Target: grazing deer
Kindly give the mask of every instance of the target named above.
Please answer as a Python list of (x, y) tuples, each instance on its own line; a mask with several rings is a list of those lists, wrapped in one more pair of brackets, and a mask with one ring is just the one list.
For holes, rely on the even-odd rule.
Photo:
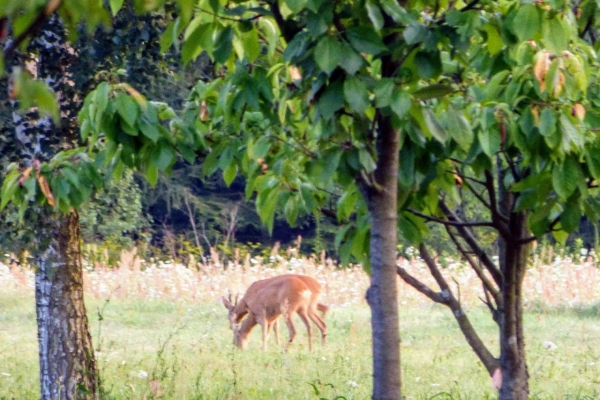
[[(304, 275), (290, 274), (282, 275), (257, 281), (251, 284), (242, 299), (238, 302), (238, 296), (232, 305), (231, 294), (228, 299), (223, 296), (222, 300), (225, 307), (229, 310), (228, 317), (230, 324), (230, 328), (233, 329), (240, 323), (245, 315), (248, 314), (249, 305), (254, 302), (258, 293), (267, 286), (278, 281), (293, 278), (300, 279), (307, 286), (311, 293), (310, 303), (308, 313), (310, 319), (317, 325), (321, 332), (322, 336), (322, 344), (326, 343), (326, 336), (327, 326), (323, 319), (315, 311), (315, 309), (319, 310), (324, 318), (329, 308), (328, 306), (318, 302), (318, 299), (322, 290), (321, 285), (313, 278)], [(278, 319), (273, 319), (267, 326), (267, 337), (272, 327), (274, 329), (277, 345), (279, 343)]]
[(309, 350), (312, 351), (312, 326), (309, 319), (309, 310), (311, 306), (312, 293), (306, 284), (300, 279), (292, 276), (286, 279), (275, 280), (259, 291), (248, 306), (248, 315), (239, 328), (234, 329), (234, 344), (244, 350), (247, 346), (248, 336), (253, 328), (258, 324), (262, 326), (263, 350), (267, 349), (267, 338), (269, 326), (282, 314), (286, 322), (290, 335), (286, 350), (293, 341), (296, 335), (296, 330), (293, 321), (293, 314), (297, 313), (307, 328), (309, 345)]

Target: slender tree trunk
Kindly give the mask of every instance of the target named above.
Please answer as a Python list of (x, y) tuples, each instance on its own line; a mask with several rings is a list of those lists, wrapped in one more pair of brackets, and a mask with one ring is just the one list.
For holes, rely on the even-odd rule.
[(375, 181), (368, 184), (362, 181), (361, 189), (369, 209), (371, 229), (370, 247), (371, 273), (371, 283), (367, 293), (367, 300), (372, 312), (373, 379), (373, 389), (372, 398), (377, 400), (390, 399), (399, 400), (401, 396), (400, 361), (400, 341), (397, 296), (396, 256), (397, 236), (397, 190), (398, 172), (399, 134), (391, 125), (389, 119), (380, 117), (377, 143), (378, 157)]
[(527, 264), (527, 244), (518, 242), (529, 235), (527, 224), (527, 215), (522, 212), (512, 212), (514, 201), (514, 195), (503, 186), (505, 171), (499, 164), (498, 170), (499, 174), (498, 178), (499, 186), (498, 191), (500, 213), (509, 216), (508, 235), (499, 237), (500, 268), (502, 277), (500, 288), (503, 301), (502, 307), (499, 308), (500, 344), (500, 367), (502, 375), (502, 383), (499, 393), (499, 400), (527, 400), (529, 396), (528, 380), (529, 376), (526, 362), (525, 345), (523, 330), (523, 311), (522, 286)]
[(41, 399), (75, 399), (94, 398), (98, 384), (98, 377), (83, 297), (82, 261), (81, 256), (79, 218), (75, 211), (68, 215), (60, 217), (50, 246), (44, 254), (37, 258), (37, 268), (35, 277), (40, 367)]
[[(502, 385), (499, 392), (500, 400), (527, 400), (529, 396), (528, 380), (529, 376), (526, 362), (525, 345), (523, 330), (523, 311), (522, 286), (527, 264), (527, 246), (513, 241), (509, 243), (502, 243), (501, 250), (504, 256), (500, 259), (503, 278), (501, 289), (504, 301), (504, 307), (500, 311), (500, 366), (502, 374)], [(526, 219), (523, 212), (512, 216), (511, 231), (516, 239), (526, 236)]]

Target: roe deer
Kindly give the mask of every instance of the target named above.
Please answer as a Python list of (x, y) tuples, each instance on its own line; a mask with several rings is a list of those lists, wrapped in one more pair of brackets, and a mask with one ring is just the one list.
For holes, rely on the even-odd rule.
[[(328, 306), (318, 302), (318, 299), (322, 290), (321, 286), (315, 279), (308, 276), (295, 274), (287, 274), (257, 281), (251, 284), (242, 299), (238, 302), (238, 296), (232, 305), (231, 294), (228, 299), (224, 297), (222, 298), (224, 306), (229, 310), (228, 316), (231, 330), (240, 323), (243, 318), (248, 312), (249, 304), (253, 302), (257, 294), (264, 288), (270, 284), (282, 279), (288, 279), (292, 277), (302, 280), (311, 292), (311, 297), (309, 309), (309, 318), (317, 325), (321, 332), (322, 336), (322, 343), (325, 344), (326, 338), (327, 325), (319, 315), (315, 312), (315, 308), (319, 310), (324, 318), (329, 308)], [(278, 318), (267, 325), (267, 336), (272, 327), (274, 330), (277, 344), (279, 344)]]
[(267, 338), (269, 326), (282, 314), (288, 327), (290, 337), (286, 349), (290, 346), (296, 335), (296, 330), (292, 318), (294, 313), (298, 314), (307, 328), (309, 344), (309, 350), (312, 351), (312, 326), (309, 320), (313, 294), (307, 285), (299, 278), (291, 276), (284, 279), (274, 280), (256, 293), (248, 304), (248, 315), (239, 328), (234, 329), (234, 345), (245, 350), (247, 346), (248, 337), (252, 329), (258, 324), (262, 326), (263, 351), (267, 349)]

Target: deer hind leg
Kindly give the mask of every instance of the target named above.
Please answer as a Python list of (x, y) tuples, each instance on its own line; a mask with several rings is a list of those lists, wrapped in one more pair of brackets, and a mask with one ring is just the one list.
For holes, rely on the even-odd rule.
[(307, 309), (303, 308), (297, 310), (298, 315), (299, 315), (306, 327), (307, 328), (309, 345), (309, 351), (313, 352), (312, 351), (312, 326), (309, 320), (309, 315), (310, 315)]
[(322, 341), (322, 345), (326, 345), (327, 329), (327, 325), (314, 309), (310, 310), (309, 309), (308, 315), (311, 320), (315, 323), (321, 332)]

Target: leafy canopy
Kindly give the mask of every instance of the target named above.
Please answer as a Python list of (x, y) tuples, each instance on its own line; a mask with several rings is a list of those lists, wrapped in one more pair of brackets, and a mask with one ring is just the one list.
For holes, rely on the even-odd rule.
[[(240, 173), (247, 177), (247, 198), (256, 193), (256, 205), (263, 222), (272, 227), (275, 210), (282, 209), (291, 225), (302, 215), (334, 206), (338, 220), (347, 223), (337, 234), (344, 260), (367, 260), (369, 231), (366, 206), (356, 182), (374, 183), (376, 116), (388, 118), (401, 135), (400, 168), (399, 229), (408, 239), (418, 243), (428, 231), (423, 222), (405, 209), (436, 216), (441, 192), (450, 200), (456, 197), (456, 175), (481, 183), (499, 162), (510, 171), (502, 184), (516, 195), (515, 211), (527, 211), (529, 227), (537, 237), (553, 230), (557, 236), (575, 229), (582, 214), (596, 220), (600, 208), (587, 198), (600, 174), (600, 116), (594, 109), (598, 102), (598, 64), (594, 44), (597, 2), (544, 1), (407, 1), (379, 0), (357, 1), (291, 0), (274, 2), (201, 0), (197, 5), (180, 0), (180, 15), (168, 29), (162, 41), (163, 49), (181, 45), (183, 60), (192, 60), (205, 50), (213, 60), (218, 79), (197, 83), (183, 111), (177, 114), (166, 105), (147, 101), (132, 88), (119, 84), (102, 84), (88, 96), (80, 116), (82, 137), (90, 145), (86, 151), (96, 167), (133, 168), (145, 171), (148, 181), (155, 184), (159, 172), (168, 172), (179, 154), (192, 163), (201, 156), (205, 175), (220, 171), (227, 183)], [(25, 172), (13, 169), (3, 184), (2, 202), (50, 201), (49, 192), (58, 197), (57, 206), (64, 210), (79, 203), (63, 188), (74, 183), (49, 164), (40, 174), (48, 174), (48, 190), (31, 175), (20, 185)], [(119, 10), (120, 2), (110, 1), (113, 13)]]

